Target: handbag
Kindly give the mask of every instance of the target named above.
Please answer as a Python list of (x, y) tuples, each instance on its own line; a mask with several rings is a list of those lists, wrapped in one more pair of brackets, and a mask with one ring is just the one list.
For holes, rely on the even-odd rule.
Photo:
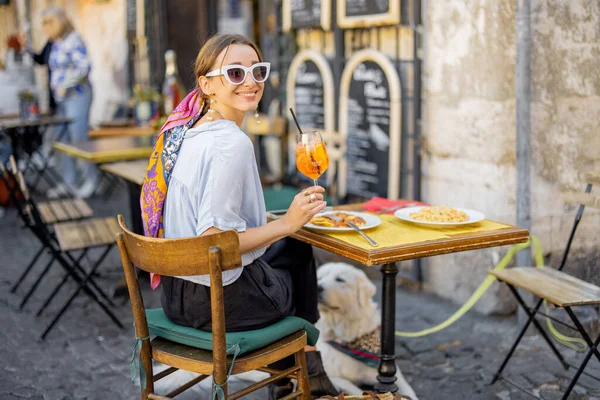
[[(5, 173), (3, 179), (0, 179), (0, 207), (10, 207), (14, 205), (14, 200), (20, 200), (22, 197), (22, 193), (16, 181), (12, 175)], [(6, 185), (8, 181), (8, 186)]]

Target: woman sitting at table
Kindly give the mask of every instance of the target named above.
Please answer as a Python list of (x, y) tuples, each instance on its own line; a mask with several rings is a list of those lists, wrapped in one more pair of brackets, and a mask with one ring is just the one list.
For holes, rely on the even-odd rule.
[[(43, 29), (52, 45), (48, 59), (48, 65), (50, 72), (50, 87), (57, 106), (57, 115), (69, 118), (73, 121), (68, 125), (67, 136), (60, 139), (71, 143), (82, 142), (88, 140), (89, 113), (92, 101), (92, 88), (88, 79), (91, 67), (86, 47), (80, 35), (74, 31), (71, 23), (62, 9), (58, 7), (52, 6), (42, 11), (42, 17)], [(69, 156), (63, 155), (63, 183), (47, 192), (49, 197), (57, 197), (64, 194), (73, 194), (85, 198), (93, 194), (99, 181), (99, 173), (97, 167), (93, 164), (85, 163), (83, 178), (83, 184), (77, 189), (77, 172), (75, 160)]]
[[(325, 206), (322, 186), (313, 186), (296, 195), (285, 216), (266, 224), (266, 210), (252, 143), (248, 136), (240, 130), (246, 112), (257, 109), (271, 65), (263, 60), (256, 45), (243, 36), (223, 34), (210, 38), (197, 55), (195, 70), (198, 88), (189, 94), (172, 113), (161, 131), (144, 180), (141, 198), (145, 235), (156, 237), (178, 238), (212, 234), (227, 230), (238, 231), (243, 267), (223, 273), (226, 325), (228, 332), (252, 330), (268, 326), (287, 316), (296, 315), (314, 324), (318, 319), (316, 269), (311, 246), (286, 237), (297, 231)], [(210, 279), (208, 275), (185, 277), (152, 276), (152, 287), (162, 284), (162, 306), (168, 318), (175, 323), (207, 331), (211, 331)], [(307, 347), (306, 354), (312, 396), (335, 395), (335, 389), (323, 369), (320, 356), (314, 347)], [(289, 381), (270, 386), (270, 398), (276, 399), (293, 392)]]

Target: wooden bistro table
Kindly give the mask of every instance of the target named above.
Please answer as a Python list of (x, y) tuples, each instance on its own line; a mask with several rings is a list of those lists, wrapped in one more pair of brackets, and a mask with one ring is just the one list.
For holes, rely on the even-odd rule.
[(112, 162), (132, 160), (136, 160), (149, 157), (153, 149), (153, 137), (149, 136), (143, 137), (107, 138), (93, 140), (77, 143), (55, 143), (54, 148), (59, 151), (92, 163), (101, 164)]
[(123, 126), (125, 127), (101, 127), (97, 129), (90, 130), (89, 135), (89, 139), (108, 138), (130, 137), (145, 136), (150, 136), (158, 134), (155, 129), (151, 127)]
[[(384, 214), (378, 216), (383, 220), (380, 226), (364, 231), (374, 240), (379, 243), (379, 247), (372, 247), (359, 235), (355, 232), (334, 233), (303, 228), (291, 237), (314, 246), (351, 259), (368, 266), (382, 265), (381, 270), (383, 283), (382, 298), (381, 360), (378, 372), (378, 384), (375, 388), (380, 392), (396, 392), (395, 332), (396, 278), (398, 271), (396, 262), (444, 254), (522, 243), (529, 239), (529, 231), (520, 228), (487, 220), (480, 223), (458, 228), (433, 229), (401, 221), (393, 215)], [(338, 207), (347, 210), (364, 211), (360, 205)], [(277, 217), (270, 215), (271, 219)]]
[(141, 210), (140, 203), (141, 189), (148, 164), (148, 158), (137, 160), (111, 163), (100, 166), (100, 169), (117, 177), (125, 181), (127, 187), (132, 223), (132, 228), (134, 232), (143, 235), (143, 227), (141, 217)]
[[(10, 139), (14, 152), (16, 158), (18, 159), (20, 154), (20, 149), (25, 150), (27, 133), (30, 133), (32, 128), (36, 128), (36, 131), (42, 136), (49, 132), (48, 128), (51, 126), (58, 126), (54, 140), (59, 142), (67, 133), (68, 125), (72, 120), (68, 118), (51, 115), (41, 115), (38, 119), (32, 120), (21, 119), (17, 116), (7, 116), (7, 118), (0, 118), (0, 131), (4, 131)], [(45, 155), (40, 146), (36, 149), (26, 150), (29, 155), (25, 160), (25, 168), (22, 174), (26, 174), (29, 169), (33, 170), (36, 176), (31, 185), (32, 190), (36, 189), (41, 179), (44, 178), (52, 187), (61, 180), (49, 166), (50, 160), (52, 153)], [(33, 164), (32, 157), (37, 153), (41, 160), (41, 165)]]

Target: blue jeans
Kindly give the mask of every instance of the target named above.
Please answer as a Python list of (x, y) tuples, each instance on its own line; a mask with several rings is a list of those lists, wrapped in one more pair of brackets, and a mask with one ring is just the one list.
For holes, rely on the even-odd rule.
[[(70, 90), (65, 98), (57, 103), (57, 115), (69, 118), (73, 121), (68, 125), (67, 132), (60, 139), (61, 142), (72, 143), (84, 142), (89, 140), (89, 117), (93, 94), (91, 85), (89, 83), (81, 86), (82, 91), (78, 91)], [(65, 184), (74, 189), (77, 184), (77, 173), (75, 160), (72, 156), (63, 155), (63, 179)], [(96, 164), (85, 163), (84, 170), (84, 181), (89, 181), (95, 183), (99, 182), (99, 172)], [(56, 131), (61, 132), (60, 128)]]
[(10, 156), (13, 154), (13, 150), (10, 141), (1, 134), (0, 135), (0, 163), (1, 163), (6, 166), (8, 164)]

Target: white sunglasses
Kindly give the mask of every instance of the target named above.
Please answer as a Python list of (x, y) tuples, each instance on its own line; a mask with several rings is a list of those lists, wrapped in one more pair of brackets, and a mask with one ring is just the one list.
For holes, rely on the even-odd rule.
[(242, 84), (246, 79), (248, 73), (250, 73), (255, 82), (260, 83), (264, 82), (267, 80), (270, 70), (271, 63), (267, 62), (262, 62), (251, 65), (251, 67), (246, 67), (242, 65), (228, 65), (224, 66), (219, 69), (211, 71), (204, 76), (211, 77), (223, 75), (230, 84), (235, 85)]

